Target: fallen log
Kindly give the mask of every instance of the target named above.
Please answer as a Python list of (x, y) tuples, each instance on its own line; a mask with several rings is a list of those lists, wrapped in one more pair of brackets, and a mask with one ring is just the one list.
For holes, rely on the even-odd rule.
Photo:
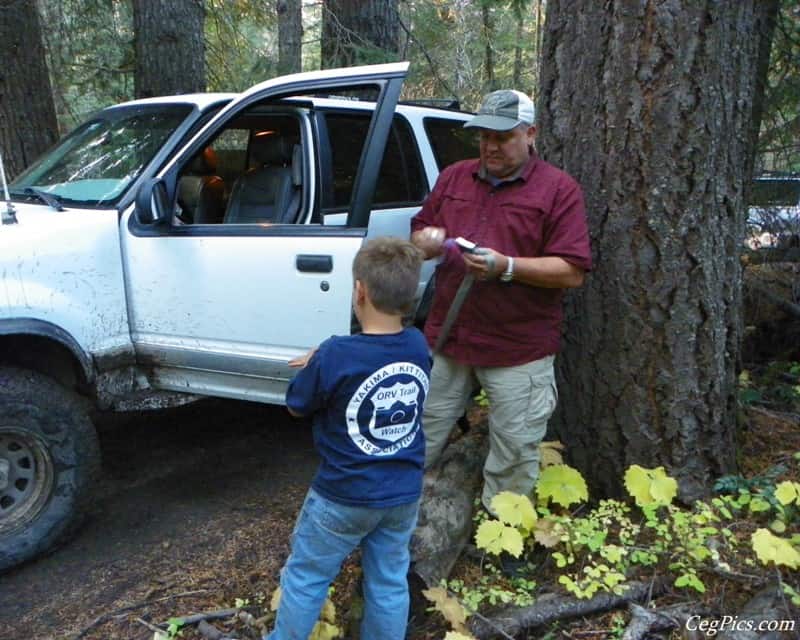
[(506, 635), (515, 636), (525, 630), (546, 625), (555, 621), (599, 613), (625, 606), (631, 602), (641, 602), (665, 593), (669, 583), (668, 579), (657, 579), (653, 582), (639, 583), (629, 583), (626, 592), (621, 595), (607, 593), (599, 594), (589, 599), (579, 599), (569, 596), (557, 596), (547, 600), (541, 600), (528, 607), (512, 607), (504, 609), (484, 620), (476, 618), (470, 620), (469, 627), (472, 634), (479, 640), (488, 640)]
[(423, 485), (423, 491), (417, 528), (411, 543), (412, 577), (422, 582), (427, 587), (437, 586), (442, 579), (446, 579), (468, 540), (472, 529), (473, 501), (482, 484), (482, 471), (488, 448), (485, 426), (476, 425), (465, 435), (448, 445), (439, 461), (426, 472)]
[[(746, 603), (737, 616), (725, 616), (721, 619), (719, 640), (778, 640), (791, 637), (796, 638), (800, 636), (796, 618), (788, 609), (781, 587), (779, 583), (772, 583), (762, 589)], [(792, 622), (792, 628), (777, 629), (772, 626)], [(758, 630), (763, 623), (764, 629)]]

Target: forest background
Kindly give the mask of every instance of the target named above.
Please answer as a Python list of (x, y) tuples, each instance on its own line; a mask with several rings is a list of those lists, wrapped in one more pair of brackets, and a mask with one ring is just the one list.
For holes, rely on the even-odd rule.
[[(240, 2), (235, 0), (71, 0), (40, 2), (0, 0), (0, 60), (11, 60), (0, 77), (0, 145), (10, 174), (17, 173), (91, 110), (132, 98), (195, 91), (237, 91), (281, 73), (405, 59), (412, 63), (403, 98), (457, 99), (464, 108), (475, 109), (484, 92), (510, 86), (531, 93), (537, 104), (540, 154), (576, 177), (584, 188), (596, 266), (586, 285), (567, 298), (565, 349), (559, 358), (560, 407), (552, 428), (567, 447), (567, 457), (585, 476), (596, 496), (622, 495), (624, 471), (633, 464), (665, 468), (676, 478), (684, 503), (709, 494), (720, 476), (759, 471), (742, 460), (742, 443), (755, 434), (767, 438), (766, 424), (783, 423), (780, 447), (796, 445), (800, 407), (800, 313), (796, 252), (749, 252), (745, 246), (750, 185), (755, 176), (780, 174), (796, 179), (800, 166), (800, 12), (796, 1), (597, 0), (353, 0)], [(787, 419), (745, 412), (752, 407), (789, 412)], [(766, 278), (779, 283), (764, 294)]]

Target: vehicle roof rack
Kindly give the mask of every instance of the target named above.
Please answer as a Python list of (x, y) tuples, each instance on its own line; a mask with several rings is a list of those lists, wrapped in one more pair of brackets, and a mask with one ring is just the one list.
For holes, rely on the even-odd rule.
[(419, 99), (401, 100), (398, 103), (404, 105), (413, 106), (430, 107), (448, 110), (461, 111), (460, 102), (454, 98), (444, 98), (440, 99), (436, 98), (417, 98)]

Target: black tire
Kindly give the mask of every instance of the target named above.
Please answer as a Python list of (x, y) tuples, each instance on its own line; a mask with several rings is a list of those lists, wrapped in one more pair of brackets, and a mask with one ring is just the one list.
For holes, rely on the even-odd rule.
[(50, 550), (69, 535), (81, 521), (88, 505), (93, 483), (100, 466), (100, 456), (97, 435), (89, 417), (87, 402), (43, 374), (17, 368), (0, 366), (0, 572)]

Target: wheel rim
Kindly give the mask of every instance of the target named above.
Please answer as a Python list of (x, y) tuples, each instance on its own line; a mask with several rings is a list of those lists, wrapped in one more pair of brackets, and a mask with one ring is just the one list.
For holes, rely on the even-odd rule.
[(54, 480), (54, 469), (52, 459), (44, 439), (25, 429), (0, 425), (0, 533), (5, 534), (19, 528), (37, 516), (49, 498)]

